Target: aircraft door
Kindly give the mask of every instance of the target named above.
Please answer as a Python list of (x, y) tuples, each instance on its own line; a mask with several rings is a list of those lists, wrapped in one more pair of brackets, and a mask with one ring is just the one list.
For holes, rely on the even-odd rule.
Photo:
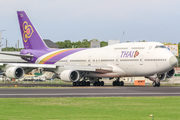
[(117, 56), (115, 60), (115, 65), (119, 65), (119, 56)]
[(91, 56), (89, 56), (88, 59), (87, 63), (89, 67), (90, 65), (91, 67)]
[(139, 59), (139, 65), (143, 65), (144, 60), (144, 56), (141, 55)]

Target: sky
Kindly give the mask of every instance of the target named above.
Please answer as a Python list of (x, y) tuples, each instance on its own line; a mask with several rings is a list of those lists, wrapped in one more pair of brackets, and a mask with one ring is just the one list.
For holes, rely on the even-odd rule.
[(28, 16), (40, 35), (44, 39), (49, 39), (55, 42), (59, 41), (70, 40), (74, 42), (85, 39), (91, 40), (92, 39), (97, 39), (100, 41), (107, 41), (110, 39), (119, 39), (121, 43), (128, 41), (140, 41), (144, 40), (149, 41), (164, 42), (179, 43), (180, 41), (180, 0), (0, 0), (0, 30), (6, 30), (2, 32), (2, 38), (3, 47), (5, 47), (5, 39), (7, 39), (9, 47), (13, 46), (13, 48), (19, 39), (20, 43), (20, 47), (23, 47), (22, 39), (19, 26), (17, 15), (17, 11), (25, 11)]

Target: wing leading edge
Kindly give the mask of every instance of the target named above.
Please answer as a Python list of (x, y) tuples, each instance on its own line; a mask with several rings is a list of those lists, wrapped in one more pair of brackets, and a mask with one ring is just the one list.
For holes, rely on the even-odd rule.
[(27, 55), (29, 54), (24, 55), (22, 54), (18, 54), (8, 53), (0, 52), (0, 54), (6, 55), (15, 56), (27, 58), (32, 58), (34, 56), (32, 55)]

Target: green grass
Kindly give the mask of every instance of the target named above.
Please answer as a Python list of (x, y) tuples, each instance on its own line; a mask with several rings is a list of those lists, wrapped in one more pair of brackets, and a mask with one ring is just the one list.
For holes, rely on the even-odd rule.
[(89, 97), (85, 98), (0, 98), (0, 120), (29, 120), (27, 119), (36, 120), (65, 120), (63, 119), (72, 120), (151, 120), (150, 114), (154, 114), (154, 120), (176, 120), (180, 119), (180, 97)]

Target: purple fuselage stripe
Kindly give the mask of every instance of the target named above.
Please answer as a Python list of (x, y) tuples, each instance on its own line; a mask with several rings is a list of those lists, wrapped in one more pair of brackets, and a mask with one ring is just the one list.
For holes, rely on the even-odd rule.
[(81, 48), (77, 49), (73, 49), (69, 51), (64, 52), (57, 55), (45, 62), (44, 64), (53, 64), (65, 57), (67, 57), (67, 56), (72, 54), (86, 49), (87, 48)]

